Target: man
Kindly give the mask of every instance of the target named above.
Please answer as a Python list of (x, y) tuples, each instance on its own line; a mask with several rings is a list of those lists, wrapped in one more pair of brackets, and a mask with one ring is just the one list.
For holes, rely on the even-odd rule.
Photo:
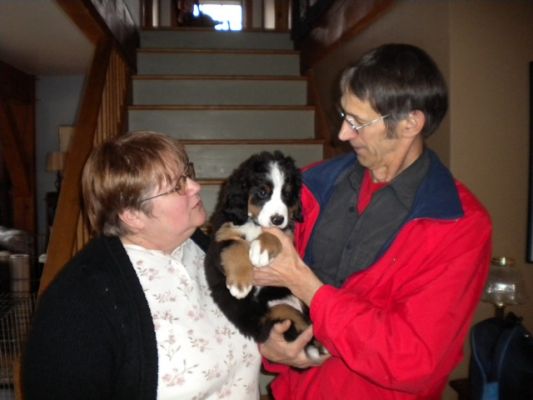
[[(305, 170), (303, 191), (304, 223), (297, 227), (295, 249), (287, 238), (272, 230), (282, 241), (284, 250), (268, 267), (257, 269), (254, 274), (255, 284), (286, 286), (309, 306), (313, 326), (292, 343), (285, 342), (281, 333), (289, 327), (287, 321), (274, 326), (268, 341), (260, 346), (267, 369), (278, 374), (271, 387), (276, 400), (321, 399), (440, 399), (450, 373), (461, 359), (463, 344), (486, 279), (491, 253), (491, 223), (488, 213), (467, 188), (455, 179), (424, 142), (438, 127), (447, 110), (447, 91), (445, 81), (432, 59), (421, 49), (409, 45), (389, 44), (370, 51), (344, 73), (341, 79), (340, 115), (343, 120), (338, 137), (351, 145), (354, 151)], [(313, 365), (302, 350), (313, 334), (331, 352), (329, 357)]]

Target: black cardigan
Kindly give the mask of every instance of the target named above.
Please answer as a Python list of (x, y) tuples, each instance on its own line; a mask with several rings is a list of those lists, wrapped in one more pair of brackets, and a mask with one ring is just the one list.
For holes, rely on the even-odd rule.
[[(40, 299), (32, 324), (22, 364), (22, 383), (25, 400), (41, 399), (68, 400), (126, 399), (153, 400), (157, 396), (158, 365), (156, 337), (149, 307), (140, 283), (127, 254), (118, 237), (101, 237), (93, 240), (68, 263)], [(201, 233), (197, 231), (193, 238), (203, 249), (206, 243)]]

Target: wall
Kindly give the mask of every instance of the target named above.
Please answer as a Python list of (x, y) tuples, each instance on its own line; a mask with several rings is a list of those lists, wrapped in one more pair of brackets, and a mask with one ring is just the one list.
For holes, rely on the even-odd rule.
[(47, 192), (55, 190), (55, 173), (46, 172), (46, 156), (48, 152), (58, 151), (59, 147), (58, 128), (62, 125), (75, 125), (85, 76), (73, 75), (71, 76), (44, 76), (38, 77), (36, 85), (36, 141), (37, 155), (36, 153), (38, 229), (39, 253), (44, 252), (44, 240), (46, 233), (46, 220), (45, 197)]
[[(451, 9), (451, 19), (450, 40), (453, 50), (451, 62), (453, 111), (452, 115), (451, 168), (468, 185), (472, 188), (487, 207), (492, 217), (494, 226), (493, 242), (495, 255), (504, 255), (516, 258), (517, 266), (524, 276), (530, 294), (528, 303), (521, 306), (513, 306), (511, 310), (524, 317), (524, 323), (529, 329), (533, 329), (533, 264), (525, 264), (528, 187), (529, 137), (529, 62), (533, 62), (533, 3), (525, 1), (489, 1), (453, 2)], [(481, 303), (477, 311), (476, 320), (484, 319), (493, 312), (489, 304)], [(467, 371), (464, 363), (458, 370)], [(466, 149), (475, 149), (474, 153)]]
[(135, 25), (139, 27), (141, 24), (140, 18), (141, 18), (140, 0), (123, 0), (126, 5), (131, 15), (133, 20), (135, 23)]
[[(333, 110), (332, 103), (338, 98), (337, 85), (338, 77), (345, 66), (357, 60), (361, 54), (369, 49), (388, 42), (402, 42), (414, 44), (426, 50), (436, 61), (446, 78), (449, 76), (449, 64), (448, 3), (444, 1), (426, 1), (422, 2), (404, 1), (399, 1), (391, 10), (375, 23), (356, 37), (346, 43), (328, 56), (314, 68), (315, 75), (319, 77), (318, 88), (327, 102), (326, 107), (330, 110), (330, 115), (333, 121)], [(439, 130), (431, 139), (430, 144), (439, 154), (446, 163), (449, 159), (449, 119), (445, 118)]]
[[(450, 87), (450, 111), (440, 130), (428, 143), (449, 166), (456, 177), (466, 183), (485, 205), (492, 216), (494, 227), (494, 254), (516, 257), (519, 270), (524, 274), (530, 294), (529, 302), (522, 306), (513, 306), (511, 310), (524, 317), (526, 326), (533, 330), (533, 264), (525, 264), (528, 185), (529, 132), (528, 123), (529, 90), (528, 63), (533, 60), (533, 2), (525, 0), (498, 1), (494, 0), (410, 1), (396, 1), (392, 9), (379, 20), (315, 67), (315, 75), (321, 78), (318, 83), (324, 98), (331, 99), (338, 75), (342, 67), (370, 48), (389, 42), (405, 42), (420, 46), (432, 55), (445, 75)], [(481, 302), (475, 317), (476, 321), (492, 316), (493, 308)], [(465, 360), (453, 373), (451, 378), (467, 376), (468, 344), (465, 345)], [(455, 392), (448, 388), (443, 399), (457, 399)]]
[(531, 295), (527, 306), (517, 306), (512, 309), (524, 316), (526, 325), (533, 329), (533, 264), (525, 264), (528, 185), (529, 138), (529, 62), (533, 62), (533, 3), (525, 1), (484, 1), (454, 2), (451, 8), (452, 13), (450, 35), (453, 52), (451, 62), (453, 111), (451, 121), (453, 135), (451, 140), (452, 168), (479, 196), (491, 213), (494, 225), (494, 254), (514, 257), (526, 278)]

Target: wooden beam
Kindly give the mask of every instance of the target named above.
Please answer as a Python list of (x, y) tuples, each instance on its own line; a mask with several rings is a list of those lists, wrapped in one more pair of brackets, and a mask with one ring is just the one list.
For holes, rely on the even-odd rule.
[(15, 118), (10, 109), (6, 101), (0, 97), (0, 131), (2, 131), (2, 135), (0, 135), (0, 142), (3, 153), (3, 157), (6, 161), (10, 178), (15, 190), (21, 195), (28, 195), (30, 191), (28, 172), (24, 162), (24, 156), (21, 150), (22, 147), (17, 138), (20, 138), (21, 134), (18, 130), (15, 122)]
[(63, 10), (89, 40), (96, 45), (111, 38), (116, 42), (116, 47), (130, 66), (132, 70), (136, 70), (136, 48), (138, 47), (139, 39), (136, 26), (123, 0), (108, 1), (94, 0), (55, 0)]
[(34, 76), (25, 73), (1, 61), (0, 62), (0, 98), (12, 100), (26, 104), (33, 104), (35, 97), (35, 80)]
[(65, 163), (67, 167), (64, 172), (64, 176), (59, 198), (48, 250), (47, 251), (47, 260), (43, 272), (39, 289), (39, 293), (43, 292), (56, 275), (72, 256), (72, 251), (76, 238), (77, 222), (79, 217), (81, 205), (81, 194), (79, 189), (83, 167), (92, 149), (102, 100), (102, 95), (106, 81), (106, 75), (111, 53), (112, 44), (108, 42), (96, 47), (89, 75), (85, 87), (81, 106), (79, 119), (72, 138), (69, 152)]
[(106, 26), (98, 13), (90, 1), (82, 0), (55, 0), (58, 4), (69, 17), (79, 28), (82, 32), (92, 43), (96, 44), (106, 39)]
[(35, 80), (33, 76), (24, 73), (4, 63), (0, 63), (0, 147), (12, 187), (11, 194), (12, 223), (14, 227), (35, 234), (37, 229), (35, 185), (35, 107), (34, 103), (35, 93)]

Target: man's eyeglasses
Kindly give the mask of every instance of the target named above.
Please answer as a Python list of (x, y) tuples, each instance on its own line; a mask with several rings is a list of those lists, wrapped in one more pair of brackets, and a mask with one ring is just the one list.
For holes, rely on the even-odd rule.
[(142, 199), (139, 201), (142, 202), (147, 201), (155, 198), (167, 195), (174, 193), (177, 193), (181, 195), (185, 194), (185, 191), (187, 183), (187, 179), (195, 180), (196, 176), (193, 162), (189, 162), (185, 164), (185, 170), (183, 174), (177, 178), (176, 184), (174, 188), (166, 192)]
[(389, 117), (390, 116), (389, 114), (381, 116), (368, 122), (361, 125), (357, 125), (352, 116), (346, 114), (343, 110), (339, 108), (338, 111), (341, 120), (346, 122), (354, 132), (360, 134), (360, 131), (366, 127), (372, 125), (381, 120), (383, 120)]

